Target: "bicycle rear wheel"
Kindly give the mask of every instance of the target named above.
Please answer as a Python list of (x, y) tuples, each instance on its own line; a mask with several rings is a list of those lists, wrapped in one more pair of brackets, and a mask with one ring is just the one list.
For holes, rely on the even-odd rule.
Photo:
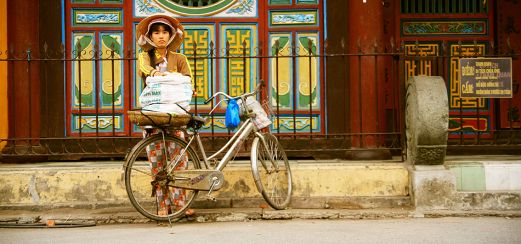
[(135, 209), (143, 215), (153, 220), (160, 221), (165, 221), (183, 216), (195, 199), (198, 193), (197, 190), (184, 189), (173, 187), (171, 183), (175, 180), (172, 173), (176, 171), (200, 169), (200, 162), (195, 152), (191, 147), (187, 147), (187, 143), (176, 137), (165, 135), (163, 140), (162, 134), (156, 134), (144, 139), (134, 146), (127, 158), (125, 164), (125, 185), (128, 196)]
[(292, 177), (289, 163), (285, 152), (275, 136), (269, 133), (263, 134), (264, 144), (260, 137), (255, 137), (252, 144), (251, 159), (253, 177), (258, 190), (271, 207), (278, 210), (285, 209), (290, 203), (292, 191)]

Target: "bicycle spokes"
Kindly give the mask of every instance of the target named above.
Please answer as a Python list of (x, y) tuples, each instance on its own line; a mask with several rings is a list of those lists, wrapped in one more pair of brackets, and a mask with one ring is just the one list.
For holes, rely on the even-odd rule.
[(151, 219), (164, 221), (184, 215), (185, 210), (192, 204), (199, 190), (185, 189), (174, 186), (175, 180), (174, 175), (178, 172), (182, 172), (188, 170), (201, 169), (197, 156), (193, 150), (187, 146), (185, 142), (180, 139), (167, 135), (163, 139), (162, 135), (152, 135), (139, 143), (133, 148), (127, 160), (125, 170), (125, 183), (126, 189), (132, 204), (141, 214)]
[(288, 160), (276, 137), (270, 134), (264, 134), (254, 139), (252, 146), (252, 171), (257, 188), (267, 202), (275, 209), (283, 209), (289, 204), (292, 191), (292, 184), (291, 173)]

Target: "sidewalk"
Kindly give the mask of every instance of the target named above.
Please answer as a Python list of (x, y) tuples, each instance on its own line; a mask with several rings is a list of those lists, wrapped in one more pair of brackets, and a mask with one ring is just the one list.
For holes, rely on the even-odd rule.
[[(458, 196), (461, 201), (450, 210), (423, 210), (414, 208), (410, 192), (410, 177), (411, 167), (399, 160), (379, 161), (307, 160), (291, 160), (294, 182), (294, 192), (290, 209), (281, 211), (259, 208), (263, 202), (252, 180), (249, 163), (245, 160), (231, 163), (224, 171), (226, 183), (215, 195), (219, 201), (215, 203), (199, 198), (194, 205), (195, 215), (183, 218), (179, 221), (205, 222), (218, 221), (244, 221), (266, 219), (368, 219), (391, 218), (459, 216), (488, 216), (521, 217), (521, 156), (448, 156), (445, 164), (446, 168), (456, 175)], [(150, 221), (133, 209), (128, 200), (122, 176), (122, 161), (98, 161), (96, 162), (57, 162), (22, 164), (0, 164), (0, 222), (35, 223), (48, 219), (64, 221), (107, 223), (138, 223)], [(458, 206), (473, 206), (474, 202), (489, 208), (470, 207), (458, 209)]]
[[(428, 211), (423, 212), (412, 209), (393, 208), (365, 209), (297, 209), (278, 210), (255, 208), (219, 208), (217, 209), (195, 209), (194, 215), (172, 220), (172, 223), (179, 222), (242, 222), (259, 220), (316, 219), (350, 219), (354, 220), (363, 219), (383, 219), (406, 218), (426, 218), (449, 217), (480, 217), (489, 216), (511, 218), (521, 218), (521, 211), (450, 211), (446, 210)], [(122, 207), (120, 208), (110, 208), (90, 210), (66, 208), (42, 211), (16, 210), (0, 210), (0, 224), (5, 223), (27, 224), (38, 223), (44, 223), (51, 218), (57, 223), (87, 223), (104, 224), (139, 223), (156, 222), (146, 218), (141, 215), (131, 207)]]

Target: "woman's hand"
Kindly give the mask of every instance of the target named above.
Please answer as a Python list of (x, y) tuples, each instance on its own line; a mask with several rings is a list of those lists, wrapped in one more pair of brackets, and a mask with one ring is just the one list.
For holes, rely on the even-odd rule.
[(156, 72), (152, 75), (155, 76), (165, 76), (168, 74), (161, 72)]

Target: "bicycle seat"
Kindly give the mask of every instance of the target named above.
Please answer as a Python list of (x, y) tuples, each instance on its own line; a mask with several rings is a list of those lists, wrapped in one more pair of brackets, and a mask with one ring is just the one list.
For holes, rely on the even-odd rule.
[(205, 123), (206, 125), (207, 120), (204, 118), (199, 116), (193, 115), (190, 120), (188, 124), (188, 126), (193, 128), (197, 129), (201, 128)]

